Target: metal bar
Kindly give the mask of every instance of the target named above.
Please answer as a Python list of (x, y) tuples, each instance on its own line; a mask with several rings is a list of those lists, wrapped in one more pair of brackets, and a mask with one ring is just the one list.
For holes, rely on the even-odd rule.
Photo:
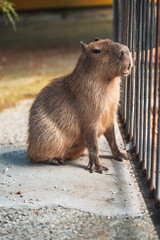
[(119, 13), (118, 9), (119, 5), (118, 4), (118, 0), (114, 0), (113, 3), (113, 10), (114, 24), (114, 41), (118, 42), (119, 32), (119, 16), (118, 11)]
[(142, 4), (142, 10), (143, 8), (142, 15), (142, 34), (141, 51), (141, 64), (140, 62), (141, 70), (140, 88), (140, 126), (139, 143), (139, 163), (143, 162), (142, 161), (143, 151), (143, 119), (143, 105), (144, 87), (144, 65), (145, 43), (145, 23), (146, 5), (145, 0), (143, 0), (141, 4)]
[(138, 157), (139, 151), (139, 138), (140, 130), (139, 126), (140, 118), (139, 112), (140, 114), (140, 106), (139, 102), (140, 92), (140, 60), (141, 42), (142, 24), (142, 0), (139, 0), (138, 5), (137, 3), (138, 11), (138, 16), (137, 14), (138, 20), (138, 31), (137, 42), (136, 63), (136, 154)]
[[(123, 41), (123, 39), (124, 31), (122, 31), (123, 21), (124, 18), (123, 13), (123, 1), (119, 1), (119, 14), (120, 18), (119, 25), (119, 42), (122, 43)], [(122, 79), (121, 84), (121, 104), (122, 102), (121, 107), (121, 118), (123, 123), (125, 123), (125, 113), (124, 115), (125, 107), (125, 88), (124, 79)]]
[(135, 86), (134, 91), (135, 89), (134, 96), (134, 118), (133, 133), (133, 147), (132, 151), (135, 152), (136, 150), (136, 115), (137, 117), (136, 112), (136, 95), (137, 89), (136, 91), (137, 86), (137, 82), (136, 75), (137, 63), (136, 65), (137, 61), (137, 28), (138, 22), (137, 24), (138, 20), (136, 19), (138, 19), (137, 15), (139, 15), (139, 10), (137, 6), (138, 6), (139, 2), (138, 0), (135, 0), (135, 15), (136, 23), (135, 27), (136, 25), (135, 34), (135, 52), (136, 58), (135, 69), (134, 84)]
[[(135, 67), (133, 67), (131, 75), (131, 104), (130, 121), (130, 141), (132, 141), (132, 139), (134, 143), (133, 134), (134, 120), (134, 115), (135, 109), (134, 104), (135, 106), (134, 102), (135, 90)], [(133, 9), (132, 13), (133, 17), (132, 26), (132, 56), (134, 60), (135, 57), (135, 47), (136, 33), (135, 35), (136, 31), (136, 1), (134, 0), (132, 0), (132, 9)]]
[(155, 0), (152, 0), (151, 3), (151, 7), (150, 24), (150, 43), (149, 47), (150, 51), (149, 68), (149, 87), (148, 104), (148, 131), (147, 148), (147, 180), (150, 181), (151, 174), (150, 170), (151, 172), (153, 169), (151, 170), (151, 113), (152, 89), (152, 69), (153, 51), (153, 45), (154, 27), (154, 20), (155, 4)]
[(122, 5), (122, 1), (119, 0), (118, 2), (119, 6), (118, 8), (119, 14), (119, 34), (118, 41), (121, 42), (122, 42), (122, 14), (123, 10)]
[(144, 116), (143, 133), (143, 171), (144, 177), (146, 174), (146, 159), (147, 153), (146, 155), (147, 149), (147, 135), (148, 131), (147, 124), (147, 115), (148, 97), (148, 58), (149, 40), (149, 10), (150, 4), (149, 0), (147, 0), (146, 3), (146, 23), (145, 40), (145, 63), (144, 80)]
[[(158, 116), (158, 133), (157, 150), (156, 168), (156, 183), (155, 194), (156, 204), (159, 205), (160, 201), (160, 51), (159, 47), (160, 35), (159, 37), (160, 29), (160, 0), (158, 0), (157, 3), (157, 16), (156, 33), (156, 48), (155, 65), (155, 77), (157, 80), (158, 82), (158, 76), (159, 78), (159, 104), (158, 109), (159, 107)], [(158, 66), (159, 68), (159, 75), (158, 72)]]
[[(153, 120), (152, 137), (152, 146), (151, 163), (151, 172), (150, 189), (150, 195), (153, 195), (154, 187), (154, 175), (155, 157), (155, 150), (157, 139), (156, 133), (157, 127), (157, 107), (158, 89), (158, 66), (159, 58), (158, 60), (159, 44), (159, 36), (158, 32), (159, 28), (159, 13), (158, 9), (159, 7), (157, 4), (157, 24), (156, 28), (157, 32), (156, 37), (156, 46), (155, 63), (155, 67), (154, 84), (154, 98), (153, 115)], [(158, 174), (159, 176), (159, 173)]]
[[(118, 42), (121, 42), (121, 38), (122, 36), (121, 31), (122, 33), (121, 29), (122, 21), (122, 7), (121, 0), (119, 0), (117, 1), (118, 7), (117, 7), (119, 19), (118, 28), (119, 26), (118, 36)], [(124, 97), (123, 90), (123, 81), (121, 81), (121, 83), (120, 90), (121, 88), (120, 95), (120, 114), (121, 120), (123, 123), (123, 108), (124, 102), (123, 95)]]
[[(127, 115), (126, 113), (127, 119), (126, 130), (127, 138), (129, 138), (130, 134), (130, 111), (131, 107), (130, 109), (131, 101), (130, 103), (131, 89), (131, 85), (130, 83), (131, 79), (131, 75), (129, 75), (126, 80), (127, 80)], [(132, 34), (131, 30), (132, 20), (132, 5), (131, 0), (129, 0), (128, 3), (128, 30), (127, 28), (128, 34), (128, 43), (127, 43), (130, 50), (132, 46), (132, 40), (131, 42)]]
[[(127, 30), (128, 26), (128, 18), (127, 14), (128, 10), (127, 12), (128, 6), (128, 1), (122, 1), (123, 3), (123, 26), (125, 26), (123, 30), (123, 41), (122, 43), (126, 45), (127, 45), (128, 38), (128, 34)], [(123, 78), (124, 86), (124, 124), (126, 124), (127, 112), (127, 77), (125, 77)]]

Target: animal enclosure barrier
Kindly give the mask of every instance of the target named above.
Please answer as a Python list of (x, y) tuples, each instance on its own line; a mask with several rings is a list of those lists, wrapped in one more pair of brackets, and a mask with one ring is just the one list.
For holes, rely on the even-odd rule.
[(120, 108), (120, 117), (125, 129), (125, 132), (127, 139), (132, 147), (131, 152), (135, 154), (143, 173), (144, 179), (146, 179), (150, 188), (150, 197), (154, 197), (156, 202), (156, 206), (160, 206), (160, 0), (114, 0), (114, 20), (115, 40), (128, 46), (132, 53), (135, 63), (130, 76), (122, 78)]

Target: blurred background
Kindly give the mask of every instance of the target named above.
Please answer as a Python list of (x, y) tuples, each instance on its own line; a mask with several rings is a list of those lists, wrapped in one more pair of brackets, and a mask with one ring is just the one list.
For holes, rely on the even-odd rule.
[[(113, 28), (112, 5), (112, 0), (74, 0), (76, 1), (70, 0), (31, 0), (11, 0), (11, 2), (5, 1), (3, 2), (11, 3), (11, 5), (18, 15), (17, 21), (12, 10), (8, 16), (4, 11), (0, 12), (0, 112), (5, 108), (14, 106), (19, 100), (35, 97), (36, 93), (52, 79), (60, 75), (63, 75), (72, 71), (75, 66), (81, 51), (79, 43), (80, 40), (87, 43), (93, 41), (95, 37), (106, 38), (113, 39)], [(0, 0), (0, 8), (2, 9), (2, 0)]]

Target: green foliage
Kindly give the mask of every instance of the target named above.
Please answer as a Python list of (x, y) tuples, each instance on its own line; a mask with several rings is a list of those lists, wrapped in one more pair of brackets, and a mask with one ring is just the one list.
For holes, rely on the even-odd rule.
[(13, 26), (13, 29), (16, 30), (15, 20), (18, 20), (18, 16), (15, 10), (14, 5), (13, 3), (7, 0), (0, 0), (0, 9), (3, 13), (7, 24), (8, 22), (8, 18), (9, 20)]

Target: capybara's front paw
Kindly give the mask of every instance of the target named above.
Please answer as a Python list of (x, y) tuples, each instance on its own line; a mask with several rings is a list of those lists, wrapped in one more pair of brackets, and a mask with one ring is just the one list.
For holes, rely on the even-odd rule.
[(102, 166), (103, 171), (107, 172), (109, 169), (106, 167)]
[(124, 159), (125, 160), (127, 160), (128, 159), (128, 155), (124, 153), (120, 152), (120, 157)]
[(101, 164), (96, 164), (92, 162), (92, 164), (90, 161), (87, 167), (87, 168), (90, 172), (91, 173), (95, 172), (94, 171), (102, 174), (103, 172), (103, 168)]
[(95, 164), (90, 162), (90, 160), (87, 166), (87, 170), (91, 171), (89, 172), (92, 173), (95, 171)]
[(128, 159), (128, 158), (127, 154), (119, 152), (120, 153), (113, 154), (115, 160), (120, 161), (122, 161)]
[(94, 165), (97, 167), (95, 168), (96, 172), (101, 173), (102, 175), (103, 171), (103, 168), (101, 164), (99, 163)]

